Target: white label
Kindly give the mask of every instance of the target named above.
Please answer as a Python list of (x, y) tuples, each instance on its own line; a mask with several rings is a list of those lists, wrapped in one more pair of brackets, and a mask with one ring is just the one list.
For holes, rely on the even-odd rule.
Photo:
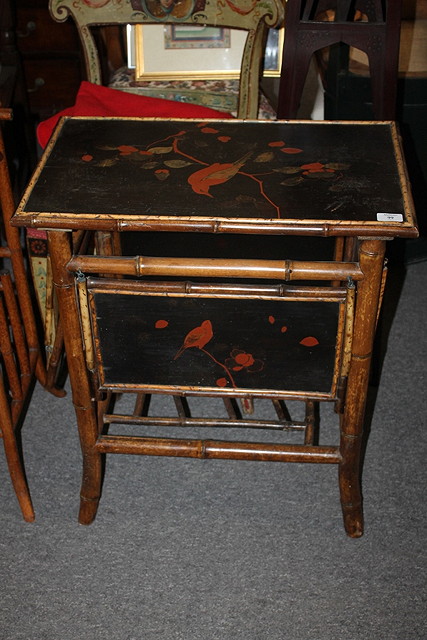
[(403, 222), (403, 215), (399, 213), (377, 213), (377, 221), (392, 222)]

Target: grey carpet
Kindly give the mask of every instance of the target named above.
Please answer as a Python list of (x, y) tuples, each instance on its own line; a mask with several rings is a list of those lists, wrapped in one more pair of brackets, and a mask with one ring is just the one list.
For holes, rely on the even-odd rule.
[[(427, 638), (425, 488), (427, 318), (426, 286), (427, 262), (409, 265), (389, 335), (380, 384), (373, 405), (363, 477), (366, 531), (359, 541), (346, 538), (342, 525), (335, 467), (323, 466), (109, 456), (103, 494), (96, 522), (88, 528), (77, 524), (80, 456), (71, 399), (54, 399), (37, 386), (23, 431), (27, 471), (36, 510), (36, 523), (28, 524), (21, 519), (6, 470), (3, 453), (0, 460), (0, 598), (0, 639), (5, 640), (219, 640), (421, 640)], [(400, 287), (391, 279), (388, 307), (393, 312), (393, 295)], [(332, 414), (321, 417), (327, 430), (332, 430)]]

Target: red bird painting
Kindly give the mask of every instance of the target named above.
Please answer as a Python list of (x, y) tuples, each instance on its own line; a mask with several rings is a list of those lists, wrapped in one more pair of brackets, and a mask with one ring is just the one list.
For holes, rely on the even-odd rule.
[(253, 152), (249, 152), (241, 158), (232, 163), (214, 163), (195, 172), (189, 176), (188, 181), (195, 193), (208, 196), (209, 197), (213, 197), (209, 192), (210, 187), (227, 182), (229, 180), (236, 175), (251, 155)]
[(201, 349), (211, 340), (213, 336), (213, 332), (212, 325), (210, 320), (206, 320), (201, 323), (201, 325), (192, 329), (186, 336), (182, 345), (174, 357), (174, 360), (178, 358), (187, 349), (192, 347), (196, 347)]

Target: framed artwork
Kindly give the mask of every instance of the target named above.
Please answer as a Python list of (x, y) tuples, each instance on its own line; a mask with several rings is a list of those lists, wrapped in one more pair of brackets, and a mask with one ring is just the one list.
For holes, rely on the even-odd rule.
[(211, 27), (203, 25), (169, 25), (164, 27), (164, 46), (166, 50), (171, 49), (207, 49), (220, 48), (222, 49), (231, 47), (231, 30), (227, 28), (218, 27)]
[[(200, 25), (128, 25), (128, 66), (135, 69), (135, 81), (194, 79), (212, 79), (239, 78), (240, 66), (247, 33), (236, 29), (217, 28)], [(270, 29), (265, 52), (264, 76), (269, 77), (280, 76), (284, 29)]]

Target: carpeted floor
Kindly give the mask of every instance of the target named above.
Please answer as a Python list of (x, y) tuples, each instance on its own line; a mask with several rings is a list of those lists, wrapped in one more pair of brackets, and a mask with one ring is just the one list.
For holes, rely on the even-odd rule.
[[(11, 489), (2, 451), (0, 462), (0, 558), (0, 640), (265, 640), (420, 640), (427, 639), (425, 489), (427, 314), (426, 287), (427, 265), (426, 261), (408, 266), (397, 308), (395, 303), (400, 290), (399, 278), (390, 277), (383, 330), (393, 314), (378, 391), (373, 388), (369, 422), (370, 430), (363, 476), (366, 527), (364, 537), (356, 541), (346, 537), (342, 526), (335, 467), (265, 463), (109, 456), (103, 494), (96, 522), (88, 528), (77, 524), (80, 456), (71, 398), (54, 399), (37, 386), (23, 431), (28, 476), (36, 509), (36, 523), (24, 524)], [(333, 415), (326, 412), (321, 420), (328, 431), (336, 428)]]

